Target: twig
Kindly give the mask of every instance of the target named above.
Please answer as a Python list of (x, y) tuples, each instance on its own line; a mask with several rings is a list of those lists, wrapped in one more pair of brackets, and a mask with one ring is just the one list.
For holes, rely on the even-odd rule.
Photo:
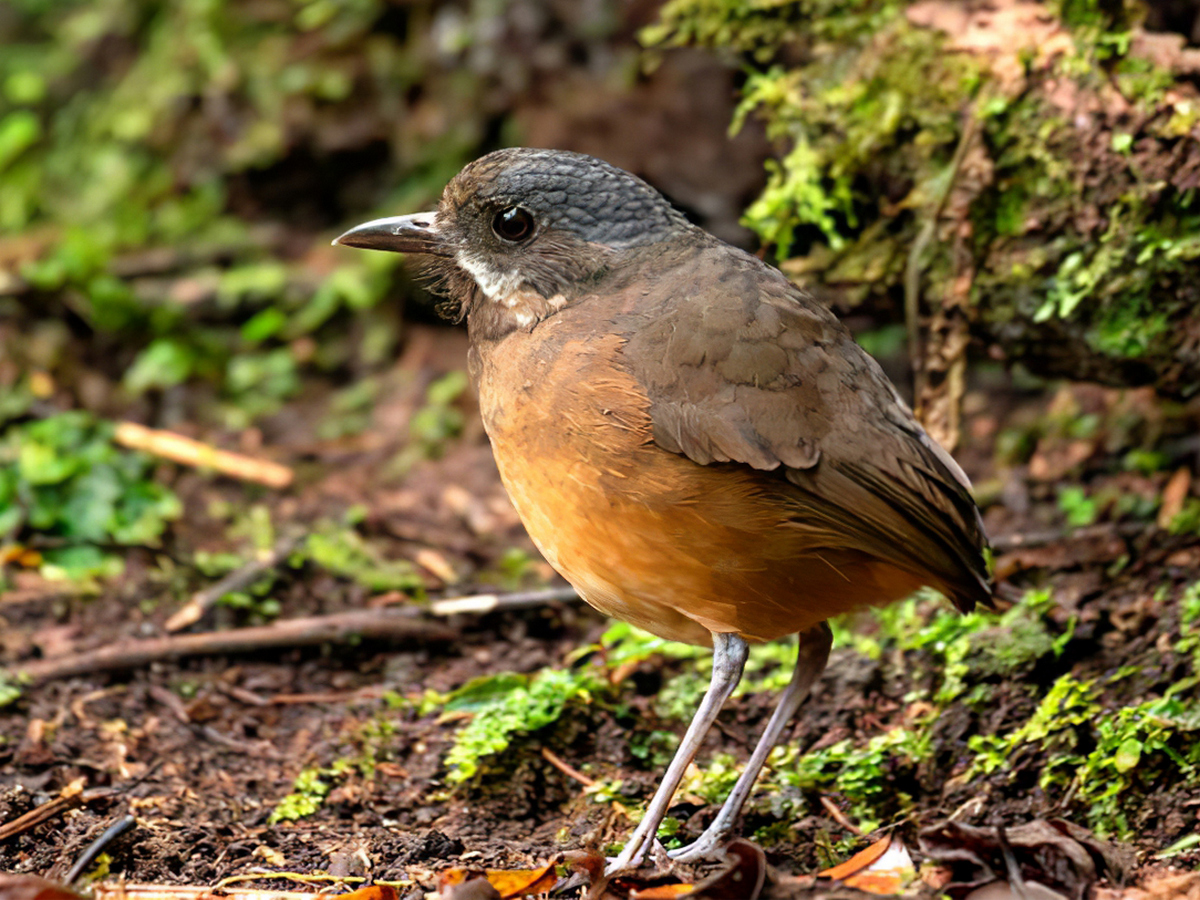
[(840, 825), (846, 830), (857, 836), (863, 836), (862, 830), (848, 819), (844, 813), (839, 809), (833, 801), (822, 794), (819, 799), (822, 806), (829, 815)]
[(461, 596), (433, 601), (429, 607), (429, 611), (436, 615), (445, 616), (462, 613), (484, 613), (499, 610), (535, 607), (554, 602), (567, 602), (579, 599), (577, 592), (572, 587), (559, 587), (539, 590), (501, 594), (485, 594)]
[(265, 556), (253, 559), (237, 569), (229, 573), (210, 586), (194, 593), (189, 601), (168, 619), (164, 627), (167, 632), (177, 632), (199, 621), (217, 602), (224, 595), (239, 590), (253, 582), (262, 574), (275, 568), (283, 562), (304, 539), (303, 534), (282, 537)]
[(213, 470), (223, 475), (280, 489), (288, 487), (292, 483), (294, 475), (291, 469), (280, 464), (217, 448), (173, 432), (149, 428), (133, 422), (118, 422), (114, 434), (114, 440), (118, 443), (188, 466)]
[(132, 815), (127, 814), (111, 825), (88, 847), (71, 868), (65, 877), (65, 884), (72, 885), (112, 841), (136, 824), (136, 818)]
[(541, 747), (541, 754), (548, 762), (568, 777), (578, 782), (586, 787), (591, 787), (595, 785), (596, 781), (572, 766), (551, 751), (545, 747)]
[(993, 551), (1000, 553), (1020, 549), (1034, 548), (1062, 541), (1085, 540), (1108, 537), (1129, 537), (1154, 530), (1153, 526), (1143, 522), (1121, 522), (1117, 523), (1106, 523), (1076, 528), (1068, 528), (1012, 533), (993, 536), (990, 541)]
[(407, 612), (389, 609), (368, 609), (284, 621), (264, 626), (132, 641), (91, 651), (29, 662), (12, 667), (20, 677), (36, 683), (97, 672), (135, 669), (151, 663), (194, 656), (248, 653), (270, 648), (310, 646), (328, 643), (346, 643), (363, 638), (380, 640), (418, 638), (429, 641), (452, 641), (459, 632), (444, 625), (420, 620)]
[(223, 892), (231, 885), (249, 881), (278, 879), (307, 884), (362, 884), (368, 880), (363, 876), (347, 876), (324, 874), (313, 874), (293, 872), (260, 870), (228, 876), (222, 879), (214, 885), (214, 889)]
[(921, 260), (926, 248), (935, 235), (938, 222), (966, 156), (966, 152), (974, 139), (978, 124), (978, 103), (970, 111), (951, 162), (944, 185), (911, 247), (907, 258), (904, 282), (904, 309), (911, 366), (914, 379), (914, 405), (920, 402), (924, 392), (924, 371), (923, 356), (920, 344), (919, 312)]
[(20, 834), (69, 810), (78, 808), (100, 799), (109, 798), (120, 791), (115, 788), (97, 788), (57, 797), (10, 821), (0, 824), (0, 842)]

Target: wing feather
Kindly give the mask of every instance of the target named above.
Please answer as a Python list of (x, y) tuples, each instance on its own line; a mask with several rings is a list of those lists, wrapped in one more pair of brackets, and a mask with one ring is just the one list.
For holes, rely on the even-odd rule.
[(647, 394), (655, 444), (702, 465), (740, 463), (790, 485), (798, 523), (836, 549), (862, 549), (905, 569), (926, 576), (965, 609), (990, 599), (983, 526), (966, 477), (951, 457), (925, 434), (875, 361), (856, 344), (842, 324), (773, 269), (739, 251), (711, 252), (711, 247), (662, 276), (640, 300), (624, 351), (627, 366)]

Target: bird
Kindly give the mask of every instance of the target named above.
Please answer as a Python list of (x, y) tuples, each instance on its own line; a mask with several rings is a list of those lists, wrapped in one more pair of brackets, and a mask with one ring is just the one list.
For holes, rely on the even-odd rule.
[(641, 178), (597, 158), (575, 152), (517, 147), (494, 151), (468, 164), (446, 186), (435, 211), (366, 221), (335, 239), (335, 245), (418, 255), (448, 317), (467, 321), (468, 366), (502, 482), (530, 537), (547, 561), (596, 609), (668, 640), (713, 647), (712, 681), (639, 823), (604, 873), (609, 877), (645, 866), (685, 770), (741, 678), (750, 644), (799, 635), (793, 674), (735, 786), (709, 826), (694, 842), (668, 854), (677, 863), (719, 859), (767, 757), (827, 665), (832, 641), (829, 618), (863, 607), (886, 605), (927, 586), (938, 590), (964, 612), (991, 601), (986, 534), (967, 476), (951, 456), (926, 433), (882, 370), (834, 314), (764, 261), (705, 232)]

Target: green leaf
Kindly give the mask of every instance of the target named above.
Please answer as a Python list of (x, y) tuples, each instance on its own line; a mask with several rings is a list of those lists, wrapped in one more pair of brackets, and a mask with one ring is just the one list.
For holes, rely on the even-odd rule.
[(19, 451), (18, 470), (22, 479), (31, 485), (49, 485), (62, 483), (80, 470), (80, 462), (77, 458), (61, 454), (56, 446), (33, 439), (29, 439), (22, 444)]
[(1114, 758), (1114, 766), (1118, 772), (1124, 774), (1136, 768), (1141, 758), (1142, 750), (1142, 743), (1134, 738), (1129, 738), (1121, 743)]
[(195, 348), (181, 340), (170, 338), (161, 338), (154, 341), (140, 353), (125, 374), (122, 385), (135, 396), (151, 389), (163, 389), (173, 387), (186, 381), (194, 371), (197, 357)]
[(41, 124), (36, 114), (28, 110), (16, 110), (0, 119), (0, 172), (4, 171), (12, 162), (41, 137)]

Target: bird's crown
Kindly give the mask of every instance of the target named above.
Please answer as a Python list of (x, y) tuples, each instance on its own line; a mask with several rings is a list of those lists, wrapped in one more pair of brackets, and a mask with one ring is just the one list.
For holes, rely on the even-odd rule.
[[(685, 218), (660, 193), (639, 178), (602, 160), (580, 153), (514, 147), (493, 152), (466, 166), (448, 185), (443, 198), (442, 214), (450, 212), (447, 205), (457, 211), (491, 209), (498, 216), (511, 209), (507, 220), (492, 221), (492, 229), (503, 240), (507, 233), (528, 240), (544, 229), (569, 233), (587, 242), (598, 243), (618, 250), (660, 241), (689, 226)], [(530, 230), (522, 234), (522, 224)]]

